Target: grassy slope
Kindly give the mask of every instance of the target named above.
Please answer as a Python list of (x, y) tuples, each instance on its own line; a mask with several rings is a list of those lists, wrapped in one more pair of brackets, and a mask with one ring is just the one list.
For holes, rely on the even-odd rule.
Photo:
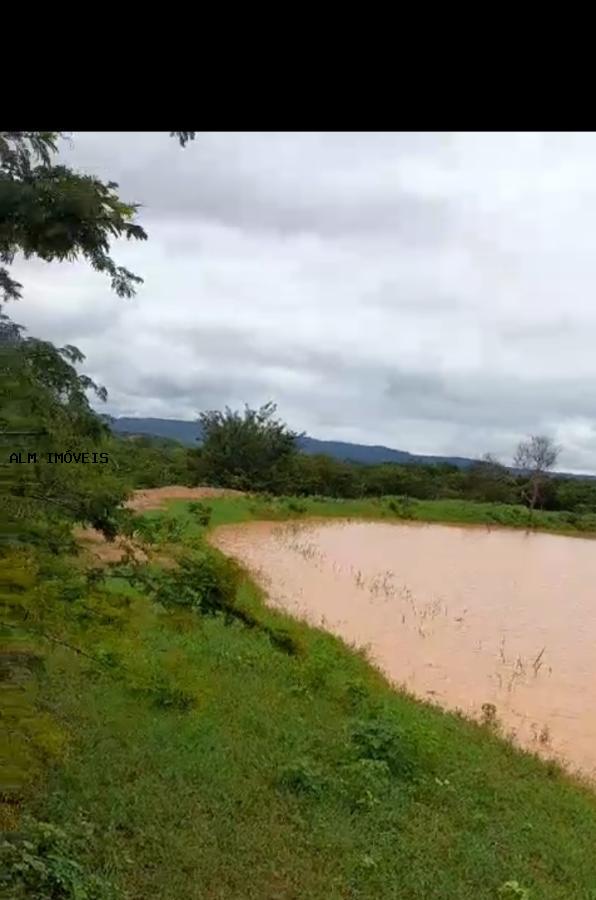
[[(379, 498), (348, 500), (337, 500), (326, 498), (287, 498), (269, 501), (246, 496), (220, 499), (209, 502), (213, 509), (212, 523), (215, 527), (220, 524), (270, 518), (281, 519), (296, 517), (297, 511), (291, 507), (297, 503), (300, 510), (299, 516), (354, 517), (370, 519), (386, 518), (390, 520), (406, 518), (418, 521), (487, 525), (495, 527), (527, 528), (529, 524), (529, 515), (526, 507), (494, 503), (476, 502), (455, 499), (410, 501), (409, 506), (404, 505), (399, 499)], [(531, 525), (538, 530), (578, 536), (591, 537), (596, 536), (596, 516), (589, 514), (583, 516), (562, 512), (536, 510)], [(182, 512), (185, 503), (175, 502), (168, 504), (172, 510)], [(393, 501), (395, 506), (393, 511), (389, 505)]]
[[(482, 900), (499, 896), (499, 888), (510, 879), (529, 889), (531, 899), (592, 900), (596, 897), (596, 796), (547, 765), (502, 743), (487, 730), (394, 692), (365, 660), (330, 636), (265, 609), (257, 590), (246, 580), (238, 600), (268, 620), (290, 630), (304, 649), (298, 657), (277, 650), (262, 633), (215, 619), (202, 620), (160, 612), (134, 593), (126, 626), (98, 629), (93, 638), (94, 652), (109, 651), (125, 663), (113, 675), (100, 673), (88, 660), (58, 648), (49, 655), (42, 690), (46, 706), (71, 737), (67, 758), (51, 771), (45, 794), (31, 808), (37, 815), (68, 825), (82, 810), (97, 827), (87, 862), (135, 898), (220, 898), (224, 900), (371, 898)], [(213, 524), (246, 520), (265, 511), (250, 499), (213, 500)], [(370, 503), (308, 503), (308, 510), (320, 515), (375, 514)], [(163, 706), (177, 690), (196, 699), (196, 708), (180, 713)], [(376, 728), (363, 763), (352, 729)], [(171, 509), (186, 522), (185, 503), (174, 503)], [(288, 512), (270, 508), (269, 514), (284, 517)], [(200, 540), (200, 528), (187, 531)]]

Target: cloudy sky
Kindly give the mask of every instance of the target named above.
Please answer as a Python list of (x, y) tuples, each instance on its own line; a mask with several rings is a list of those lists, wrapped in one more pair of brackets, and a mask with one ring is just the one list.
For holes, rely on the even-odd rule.
[(77, 345), (87, 356), (85, 370), (108, 388), (111, 414), (191, 418), (201, 409), (276, 401), (282, 417), (295, 428), (321, 438), (383, 444), (415, 452), (478, 455), (490, 449), (508, 462), (517, 441), (529, 432), (549, 432), (562, 444), (561, 469), (596, 472), (596, 134), (329, 133), (202, 133), (183, 150), (165, 133), (76, 133), (63, 154), (70, 164), (119, 182), (122, 199), (143, 203), (139, 219), (150, 235), (147, 243), (113, 245), (113, 257), (146, 279), (133, 301), (113, 296), (107, 280), (83, 264), (20, 263), (13, 268), (25, 287), (24, 299), (10, 312), (35, 335)]

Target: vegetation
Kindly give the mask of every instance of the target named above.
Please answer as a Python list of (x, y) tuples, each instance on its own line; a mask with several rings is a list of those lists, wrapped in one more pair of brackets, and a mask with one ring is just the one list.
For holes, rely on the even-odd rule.
[[(0, 264), (0, 298), (5, 301), (19, 299), (23, 287), (11, 277), (4, 265), (11, 264), (19, 251), (27, 258), (34, 256), (47, 261), (65, 261), (83, 257), (93, 268), (110, 276), (112, 288), (119, 296), (130, 297), (142, 279), (125, 268), (116, 264), (109, 254), (109, 242), (116, 237), (145, 241), (148, 235), (134, 219), (140, 204), (123, 202), (117, 194), (118, 185), (113, 181), (103, 182), (95, 176), (80, 173), (63, 165), (55, 165), (52, 158), (57, 154), (59, 141), (67, 138), (62, 132), (0, 132)], [(195, 132), (171, 132), (183, 146), (195, 137)]]
[[(31, 338), (5, 316), (0, 323), (3, 452), (39, 453), (35, 462), (2, 466), (0, 566), (0, 716), (0, 893), (17, 900), (101, 900), (161, 898), (331, 898), (528, 898), (595, 900), (596, 795), (585, 785), (499, 739), (493, 722), (476, 725), (393, 690), (365, 658), (329, 635), (270, 609), (246, 574), (211, 548), (205, 539), (209, 528), (227, 521), (312, 514), (498, 522), (527, 526), (529, 510), (508, 501), (518, 497), (516, 476), (487, 468), (463, 475), (448, 468), (358, 467), (297, 455), (291, 432), (274, 417), (274, 408), (207, 414), (208, 442), (194, 455), (169, 443), (114, 437), (88, 402), (87, 391), (106, 394), (76, 369), (83, 359), (76, 349)], [(82, 254), (126, 295), (138, 278), (114, 265), (107, 240), (118, 233), (140, 238), (130, 205), (121, 203), (113, 185), (51, 165), (57, 133), (0, 134), (0, 255), (7, 266), (16, 251), (56, 260)], [(136, 516), (121, 507), (131, 488), (200, 477), (207, 477), (271, 492), (173, 506), (169, 511)], [(100, 567), (82, 552), (73, 526), (100, 528), (108, 542), (124, 535), (145, 551)], [(574, 514), (535, 510), (534, 526), (580, 531), (594, 511), (583, 487), (569, 483), (565, 502), (577, 504)], [(111, 462), (65, 465), (47, 462), (48, 451), (88, 456), (100, 449)], [(3, 268), (0, 283), (6, 297), (17, 297), (20, 288)], [(182, 146), (195, 135), (177, 132)]]
[[(206, 438), (200, 448), (186, 450), (187, 464), (183, 467), (180, 451), (178, 472), (184, 484), (211, 484), (217, 486), (267, 492), (277, 495), (318, 496), (347, 499), (399, 496), (420, 500), (461, 500), (485, 503), (497, 503), (534, 510), (564, 511), (578, 520), (596, 515), (596, 478), (549, 477), (559, 451), (549, 438), (537, 435), (519, 445), (516, 454), (516, 468), (508, 469), (489, 454), (468, 469), (461, 469), (448, 463), (419, 465), (388, 463), (368, 465), (340, 461), (327, 456), (300, 454), (294, 443), (295, 433), (274, 417), (275, 407), (270, 404), (259, 410), (245, 409), (244, 414), (230, 411), (205, 413), (201, 419)], [(509, 518), (514, 522), (519, 518), (519, 510), (512, 510)]]
[[(478, 725), (394, 691), (364, 657), (327, 634), (265, 607), (252, 581), (203, 542), (207, 531), (190, 504), (175, 502), (169, 510), (135, 518), (135, 526), (153, 520), (153, 551), (173, 553), (179, 568), (123, 564), (105, 570), (83, 615), (65, 609), (60, 628), (64, 643), (47, 646), (36, 682), (39, 706), (47, 710), (60, 733), (57, 755), (25, 806), (32, 820), (23, 820), (16, 837), (6, 836), (10, 883), (23, 891), (38, 878), (32, 859), (45, 867), (42, 897), (83, 896), (265, 898), (490, 898), (515, 896), (513, 884), (537, 898), (594, 898), (596, 867), (591, 849), (596, 835), (596, 796), (560, 771), (498, 739), (493, 724)], [(263, 515), (263, 504), (281, 505), (288, 501), (242, 497), (211, 500), (212, 524)], [(66, 875), (58, 890), (54, 887), (57, 867)], [(169, 519), (180, 523), (173, 543)], [(351, 505), (332, 500), (332, 510)]]
[(528, 475), (528, 485), (522, 488), (522, 496), (527, 500), (529, 508), (533, 511), (541, 497), (541, 493), (550, 472), (556, 464), (560, 450), (548, 436), (540, 435), (532, 435), (529, 440), (520, 442), (517, 448), (514, 460), (515, 465)]
[[(53, 165), (52, 158), (58, 151), (59, 132), (0, 132), (0, 262), (10, 264), (18, 251), (26, 257), (36, 256), (47, 261), (73, 259), (81, 255), (98, 271), (106, 272), (110, 276), (113, 289), (121, 296), (131, 296), (142, 279), (115, 263), (108, 253), (110, 239), (120, 236), (143, 241), (147, 236), (142, 227), (133, 221), (139, 204), (122, 203), (116, 192), (117, 184), (110, 182), (105, 183), (93, 176), (80, 174), (62, 165)], [(5, 267), (0, 269), (0, 288), (6, 300), (20, 298), (22, 286), (11, 278)]]
[[(24, 335), (24, 330), (0, 309), (0, 444), (2, 455), (0, 466), (0, 642), (2, 736), (0, 740), (0, 819), (5, 827), (16, 827), (19, 804), (45, 765), (59, 753), (62, 737), (51, 716), (39, 708), (35, 678), (47, 645), (64, 645), (64, 620), (103, 617), (103, 592), (96, 590), (93, 570), (86, 571), (78, 558), (72, 529), (75, 524), (95, 526), (111, 540), (119, 529), (120, 505), (131, 487), (115, 468), (102, 464), (112, 446), (108, 429), (91, 407), (86, 393), (93, 390), (102, 401), (106, 392), (75, 369), (84, 359), (75, 347), (58, 348), (49, 342)], [(0, 288), (3, 301), (19, 299), (22, 286), (11, 277), (7, 268), (17, 253), (50, 261), (85, 257), (93, 267), (110, 275), (114, 291), (129, 297), (140, 279), (115, 263), (109, 255), (109, 239), (122, 235), (143, 240), (146, 234), (133, 220), (137, 206), (121, 202), (114, 185), (52, 163), (60, 136), (58, 132), (0, 132)], [(92, 465), (63, 465), (50, 461), (48, 454), (56, 452), (78, 461), (86, 457)], [(80, 883), (72, 888), (73, 896), (87, 896)], [(16, 871), (30, 866), (26, 859), (15, 863)], [(187, 132), (178, 134), (182, 143), (193, 137)], [(34, 839), (21, 847), (29, 854)], [(42, 872), (34, 860), (30, 870)]]
[(187, 449), (175, 441), (162, 438), (130, 435), (126, 437), (113, 437), (110, 442), (110, 458), (120, 477), (134, 489), (153, 488), (172, 484), (185, 485), (191, 481), (191, 471)]
[[(449, 499), (441, 500), (418, 500), (401, 496), (386, 496), (378, 498), (362, 498), (348, 499), (319, 496), (308, 497), (276, 496), (263, 494), (218, 498), (210, 501), (210, 522), (213, 527), (230, 522), (243, 522), (252, 520), (283, 520), (300, 517), (330, 517), (396, 521), (400, 520), (526, 529), (531, 528), (541, 531), (590, 537), (596, 534), (596, 514), (579, 516), (565, 512), (536, 510), (532, 516), (526, 506), (494, 503), (483, 503)], [(184, 501), (172, 501), (169, 505), (177, 516), (184, 515)]]
[(288, 469), (296, 456), (295, 442), (296, 434), (290, 431), (284, 423), (275, 418), (276, 406), (270, 402), (256, 411), (246, 406), (243, 415), (226, 408), (224, 412), (211, 411), (200, 414), (203, 438), (202, 445), (197, 455), (196, 476), (202, 482), (217, 482), (229, 487), (244, 490), (273, 490), (285, 487)]

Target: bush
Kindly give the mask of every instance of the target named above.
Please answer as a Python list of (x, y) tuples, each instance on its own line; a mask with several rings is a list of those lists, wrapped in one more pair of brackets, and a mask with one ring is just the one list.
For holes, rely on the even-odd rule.
[(237, 585), (236, 571), (232, 563), (210, 550), (206, 550), (200, 556), (188, 557), (181, 560), (178, 569), (158, 574), (154, 600), (167, 608), (188, 607), (205, 615), (212, 615), (222, 612), (231, 613)]
[(349, 680), (346, 685), (345, 692), (346, 705), (349, 709), (356, 710), (368, 699), (369, 694), (369, 690), (363, 679), (355, 678)]
[(184, 712), (192, 708), (196, 705), (196, 698), (194, 694), (178, 686), (170, 684), (165, 673), (161, 677), (157, 676), (145, 692), (150, 697), (152, 704), (156, 707), (166, 709), (172, 709)]
[(413, 518), (416, 504), (410, 497), (400, 496), (401, 497), (391, 498), (386, 501), (386, 508), (397, 517), (405, 519), (409, 519)]
[(308, 508), (306, 504), (302, 502), (295, 500), (288, 500), (285, 504), (287, 511), (300, 515), (306, 513)]
[(89, 873), (79, 861), (80, 857), (88, 848), (92, 832), (91, 827), (82, 819), (77, 829), (66, 831), (51, 824), (30, 819), (25, 821), (23, 828), (20, 832), (6, 835), (0, 842), (0, 893), (16, 900), (31, 898), (38, 900), (116, 900), (117, 894), (109, 882), (98, 876)]
[(323, 776), (320, 770), (307, 759), (301, 759), (286, 767), (280, 774), (278, 781), (279, 786), (297, 794), (304, 794), (314, 796), (319, 796), (323, 791), (325, 784)]
[(188, 503), (187, 508), (189, 512), (198, 524), (203, 527), (208, 526), (211, 518), (212, 510), (210, 506), (199, 501), (192, 501)]
[(161, 514), (149, 517), (145, 516), (135, 517), (133, 527), (134, 533), (143, 541), (150, 544), (161, 543), (171, 543), (179, 541), (182, 537), (184, 532), (184, 524), (176, 517)]
[(413, 778), (419, 765), (419, 756), (417, 744), (393, 719), (386, 716), (358, 720), (352, 727), (350, 737), (351, 745), (358, 760), (371, 760), (385, 763), (392, 775), (404, 778)]
[(351, 807), (355, 810), (370, 810), (380, 803), (382, 798), (386, 795), (389, 785), (391, 773), (388, 765), (384, 760), (370, 759), (360, 759), (344, 767), (342, 775), (342, 785), (343, 791)]

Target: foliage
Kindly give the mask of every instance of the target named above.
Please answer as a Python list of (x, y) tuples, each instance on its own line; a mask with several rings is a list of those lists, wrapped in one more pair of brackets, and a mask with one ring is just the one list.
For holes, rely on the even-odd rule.
[[(592, 794), (559, 772), (505, 744), (486, 729), (416, 701), (387, 684), (364, 660), (329, 635), (295, 622), (306, 651), (297, 657), (278, 653), (261, 630), (227, 626), (223, 616), (190, 616), (184, 626), (175, 608), (160, 612), (138, 592), (122, 624), (87, 634), (85, 646), (96, 653), (115, 654), (130, 675), (118, 678), (93, 668), (86, 659), (54, 647), (47, 659), (42, 697), (70, 727), (74, 740), (65, 761), (51, 773), (47, 793), (37, 801), (37, 816), (66, 830), (81, 808), (96, 826), (87, 851), (72, 857), (100, 875), (105, 872), (124, 896), (169, 899), (204, 895), (259, 900), (262, 896), (340, 900), (344, 896), (436, 900), (495, 900), (501, 887), (514, 879), (535, 898), (590, 897), (596, 873), (592, 849), (596, 834), (596, 802)], [(238, 583), (234, 602), (283, 629), (287, 617), (263, 606), (249, 580)], [(176, 692), (195, 701), (196, 711), (176, 705)], [(358, 711), (344, 702), (353, 693)], [(241, 499), (226, 498), (228, 511)], [(313, 667), (327, 676), (313, 678)]]
[(407, 734), (399, 723), (390, 717), (386, 715), (359, 720), (352, 725), (350, 737), (357, 759), (384, 763), (392, 774), (405, 778), (412, 778), (419, 767), (419, 750), (411, 735)]
[(349, 804), (354, 811), (373, 810), (381, 804), (383, 799), (390, 789), (391, 773), (390, 767), (385, 760), (367, 757), (363, 757), (346, 765), (342, 770), (342, 787), (345, 792)]
[(207, 527), (209, 524), (212, 512), (212, 508), (210, 506), (199, 501), (193, 501), (188, 504), (188, 511), (196, 522), (202, 527)]
[(170, 136), (177, 137), (181, 146), (184, 147), (189, 141), (193, 141), (197, 133), (193, 131), (180, 131), (178, 132), (170, 132)]
[(9, 896), (15, 900), (30, 898), (37, 900), (116, 900), (118, 894), (106, 879), (89, 871), (80, 861), (93, 836), (93, 828), (86, 820), (80, 819), (77, 828), (64, 829), (49, 823), (29, 819), (24, 822), (21, 830), (17, 834), (0, 837), (0, 888), (10, 892)]
[[(106, 391), (76, 369), (85, 358), (74, 346), (60, 347), (25, 334), (23, 329), (0, 310), (0, 508), (0, 567), (2, 706), (0, 710), (3, 726), (0, 744), (0, 817), (3, 825), (18, 823), (18, 808), (46, 767), (58, 761), (65, 739), (51, 712), (38, 703), (38, 688), (43, 679), (43, 660), (49, 648), (59, 648), (98, 667), (102, 665), (100, 658), (71, 638), (72, 630), (95, 628), (97, 634), (117, 626), (127, 609), (126, 599), (110, 604), (93, 570), (86, 572), (73, 536), (73, 525), (92, 525), (111, 540), (126, 517), (120, 509), (131, 484), (110, 458), (114, 445), (104, 421), (90, 406), (89, 393), (105, 401)], [(0, 298), (18, 300), (22, 289), (6, 270), (18, 253), (47, 261), (84, 258), (96, 269), (107, 273), (117, 294), (130, 297), (140, 279), (115, 263), (109, 255), (109, 241), (120, 236), (144, 240), (145, 232), (133, 221), (137, 206), (123, 203), (116, 194), (117, 185), (52, 164), (61, 134), (54, 132), (0, 132)], [(11, 859), (12, 895), (48, 897), (108, 897), (107, 887), (88, 879), (68, 852), (69, 836), (47, 833), (37, 850), (34, 837), (24, 845), (24, 857), (12, 846), (4, 849)], [(152, 693), (181, 702), (175, 690), (157, 680)]]
[(286, 482), (289, 467), (297, 452), (295, 445), (297, 434), (289, 430), (283, 422), (275, 418), (276, 405), (269, 403), (255, 410), (246, 406), (243, 415), (226, 407), (225, 412), (211, 411), (202, 413), (199, 420), (202, 428), (203, 443), (199, 453), (195, 453), (198, 479), (227, 487), (252, 490), (281, 489)]
[[(123, 267), (117, 265), (109, 255), (109, 244), (112, 239), (123, 236), (129, 239), (145, 240), (147, 236), (142, 227), (133, 221), (139, 204), (124, 203), (118, 196), (116, 182), (103, 182), (94, 176), (81, 174), (63, 165), (53, 165), (52, 158), (58, 151), (59, 132), (0, 132), (0, 262), (10, 264), (19, 250), (26, 258), (36, 256), (46, 261), (75, 259), (81, 255), (97, 270), (110, 276), (113, 290), (121, 296), (130, 297), (142, 279)], [(0, 270), (0, 287), (6, 300), (20, 298), (22, 286), (13, 280), (3, 266)]]
[(144, 588), (154, 600), (165, 608), (186, 608), (204, 615), (214, 615), (218, 613), (234, 614), (234, 599), (237, 581), (237, 573), (233, 563), (208, 547), (193, 555), (183, 556), (174, 570), (140, 570), (134, 576), (138, 584)]
[(110, 442), (110, 457), (121, 478), (134, 489), (153, 488), (175, 484), (182, 485), (189, 483), (190, 475), (188, 450), (174, 441), (146, 436), (122, 436), (112, 435)]
[[(400, 501), (391, 501), (388, 511), (405, 518), (409, 517), (409, 500), (461, 499), (517, 506), (520, 500), (533, 511), (537, 506), (546, 509), (596, 513), (596, 483), (595, 479), (562, 477), (547, 479), (548, 467), (552, 467), (558, 450), (548, 438), (536, 437), (518, 447), (517, 463), (522, 463), (521, 450), (526, 461), (522, 469), (508, 469), (489, 453), (466, 469), (448, 463), (432, 464), (407, 464), (387, 463), (367, 465), (293, 451), (290, 435), (294, 434), (279, 420), (275, 421), (275, 436), (286, 433), (278, 463), (272, 462), (271, 443), (267, 444), (268, 431), (259, 420), (259, 413), (268, 419), (272, 418), (274, 407), (269, 405), (260, 411), (246, 409), (244, 416), (230, 411), (204, 413), (201, 420), (207, 431), (207, 439), (203, 447), (186, 451), (188, 460), (187, 471), (180, 473), (181, 483), (207, 483), (276, 495), (323, 496), (332, 498), (399, 497)], [(532, 455), (539, 461), (532, 464)]]
[[(119, 887), (130, 897), (301, 897), (493, 898), (501, 886), (554, 900), (567, 895), (588, 896), (596, 878), (592, 849), (596, 835), (595, 798), (560, 773), (498, 741), (492, 732), (418, 703), (389, 686), (364, 660), (329, 636), (265, 607), (251, 581), (204, 542), (207, 508), (156, 516), (151, 526), (118, 510), (129, 484), (142, 482), (143, 454), (157, 480), (162, 458), (181, 474), (183, 454), (173, 447), (135, 444), (110, 437), (85, 400), (92, 383), (76, 372), (78, 351), (24, 338), (19, 327), (5, 320), (0, 326), (4, 373), (12, 380), (3, 430), (42, 426), (39, 447), (83, 452), (98, 444), (113, 455), (115, 466), (24, 466), (9, 474), (7, 495), (16, 537), (6, 540), (0, 560), (0, 592), (14, 644), (2, 651), (27, 660), (28, 675), (10, 678), (3, 697), (17, 698), (9, 725), (31, 757), (48, 766), (35, 798), (16, 787), (16, 801), (40, 816), (2, 839), (2, 885), (15, 897), (109, 899)], [(360, 467), (297, 456), (293, 435), (267, 405), (258, 411), (206, 413), (215, 438), (191, 459), (196, 477), (271, 491), (265, 503), (280, 519), (303, 513), (383, 515), (409, 505), (412, 517), (493, 522), (498, 515), (522, 523), (523, 507), (468, 502), (468, 476), (450, 467)], [(57, 133), (3, 133), (0, 191), (0, 252), (6, 265), (17, 250), (54, 260), (79, 254), (111, 275), (117, 292), (133, 291), (136, 276), (119, 269), (107, 255), (107, 238), (125, 233), (135, 210), (120, 203), (113, 186), (51, 166)], [(199, 550), (183, 555), (174, 569), (151, 566), (106, 574), (87, 570), (76, 556), (71, 531), (73, 523), (92, 523), (111, 537), (127, 520), (157, 545), (194, 535)], [(253, 500), (243, 497), (212, 502), (209, 523), (250, 517)], [(537, 525), (575, 530), (591, 507), (584, 494), (567, 494), (586, 507), (572, 524), (557, 513), (538, 512)], [(0, 287), (13, 299), (20, 291), (3, 268)], [(69, 730), (69, 753), (60, 754), (62, 734), (52, 728), (53, 719)], [(384, 493), (418, 500), (376, 502)], [(508, 474), (502, 487), (516, 491), (516, 476)], [(176, 132), (183, 146), (195, 133)]]
[(284, 788), (298, 794), (306, 794), (314, 796), (320, 796), (324, 789), (324, 779), (320, 769), (312, 764), (308, 759), (301, 759), (288, 765), (284, 768), (279, 777), (279, 785)]
[[(402, 518), (415, 517), (414, 500), (462, 500), (511, 506), (511, 514), (504, 517), (516, 520), (514, 525), (529, 522), (517, 509), (521, 499), (525, 507), (532, 508), (532, 493), (528, 489), (528, 475), (504, 466), (490, 454), (467, 468), (460, 468), (450, 464), (407, 464), (387, 463), (367, 465), (293, 451), (289, 439), (284, 447), (290, 451), (275, 464), (264, 464), (270, 458), (259, 442), (262, 436), (253, 441), (253, 432), (259, 433), (259, 424), (253, 421), (258, 411), (245, 411), (244, 417), (227, 409), (224, 413), (205, 413), (216, 435), (206, 448), (188, 449), (169, 440), (136, 436), (117, 440), (119, 464), (136, 487), (149, 487), (170, 484), (210, 484), (269, 494), (270, 501), (277, 497), (323, 497), (341, 499), (388, 497), (387, 512)], [(565, 510), (582, 516), (596, 513), (596, 480), (591, 478), (559, 477), (548, 479), (541, 473), (539, 491), (533, 507), (549, 510)], [(297, 499), (288, 499), (298, 514)], [(132, 439), (135, 443), (135, 454), (128, 452)], [(283, 423), (277, 421), (277, 426), (292, 435)], [(500, 512), (496, 521), (507, 524)], [(277, 508), (270, 502), (270, 515)]]
[[(14, 542), (33, 541), (38, 545), (40, 534), (58, 534), (63, 524), (78, 522), (89, 524), (112, 536), (115, 532), (115, 511), (127, 494), (126, 484), (110, 466), (107, 428), (89, 404), (87, 392), (92, 389), (101, 399), (105, 399), (105, 390), (97, 386), (88, 376), (79, 374), (75, 368), (84, 358), (75, 347), (56, 348), (51, 343), (24, 336), (19, 326), (8, 327), (9, 320), (5, 315), (1, 321), (10, 337), (4, 345), (2, 391), (4, 400), (0, 435), (2, 454), (21, 453), (26, 461), (31, 452), (37, 461), (24, 465), (3, 463), (1, 488), (6, 522)], [(55, 452), (69, 455), (70, 464), (49, 462)], [(72, 463), (73, 459), (87, 459), (88, 463)]]
[(409, 497), (397, 497), (386, 500), (386, 506), (388, 510), (399, 518), (408, 519), (414, 517), (414, 513), (416, 506), (416, 502)]
[(182, 537), (184, 532), (184, 526), (178, 518), (161, 513), (150, 517), (138, 516), (133, 519), (132, 528), (133, 535), (150, 544), (179, 541)]

